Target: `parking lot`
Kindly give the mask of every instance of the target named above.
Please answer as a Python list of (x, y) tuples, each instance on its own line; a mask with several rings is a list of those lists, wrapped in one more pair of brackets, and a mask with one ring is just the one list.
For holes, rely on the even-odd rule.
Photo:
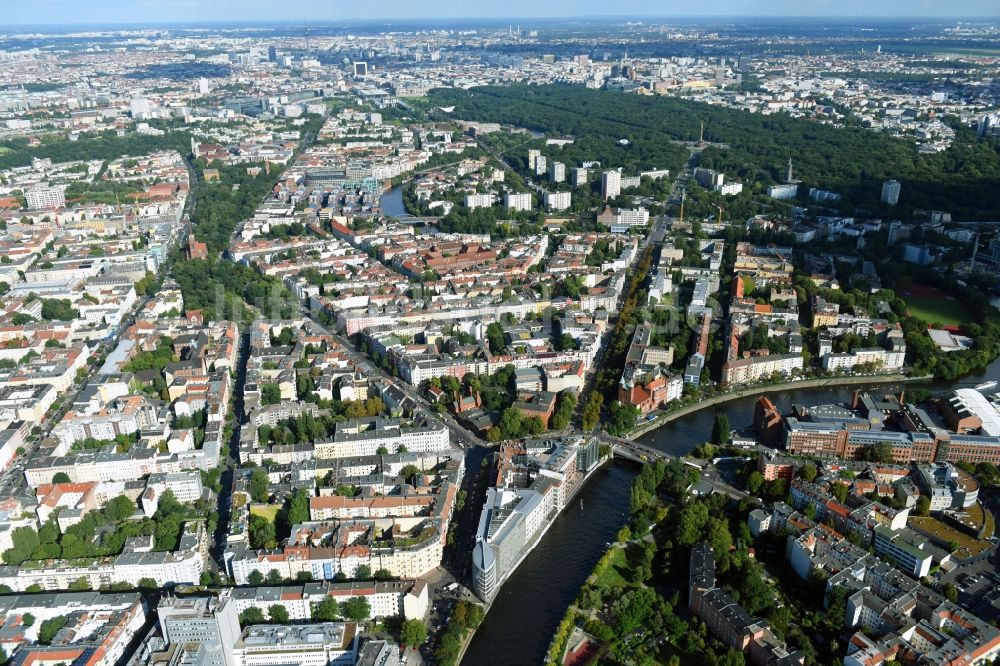
[(997, 554), (993, 553), (991, 557), (962, 566), (940, 576), (940, 584), (953, 583), (958, 591), (958, 603), (978, 616), (988, 621), (1000, 619), (1000, 573), (998, 573)]

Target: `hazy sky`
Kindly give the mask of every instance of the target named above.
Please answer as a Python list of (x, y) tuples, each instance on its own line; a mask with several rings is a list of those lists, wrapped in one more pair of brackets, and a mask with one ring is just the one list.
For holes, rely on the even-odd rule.
[(17, 2), (12, 0), (5, 3), (0, 32), (5, 24), (98, 23), (116, 22), (139, 23), (177, 21), (302, 20), (305, 16), (316, 20), (381, 18), (542, 17), (613, 15), (620, 16), (703, 16), (707, 14), (726, 16), (893, 16), (957, 17), (1000, 16), (1000, 0), (716, 0), (706, 3), (687, 0), (483, 0), (373, 0), (368, 2), (320, 0), (301, 0), (288, 4), (275, 0), (32, 0)]

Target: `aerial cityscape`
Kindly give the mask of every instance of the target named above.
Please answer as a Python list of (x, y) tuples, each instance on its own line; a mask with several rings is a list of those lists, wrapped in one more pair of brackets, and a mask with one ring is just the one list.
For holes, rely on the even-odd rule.
[(449, 2), (355, 6), (336, 19), (324, 2), (289, 8), (229, 0), (43, 0), (10, 9), (0, 42), (0, 661), (15, 666), (586, 666), (968, 666), (1000, 663), (1000, 370), (1000, 6), (988, 2), (794, 3), (777, 0), (677, 9), (652, 2), (465, 5)]

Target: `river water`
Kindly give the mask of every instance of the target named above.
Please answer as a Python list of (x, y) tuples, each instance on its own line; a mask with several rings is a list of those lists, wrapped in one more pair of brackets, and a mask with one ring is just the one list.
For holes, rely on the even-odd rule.
[(555, 628), (610, 541), (626, 520), (630, 486), (635, 473), (635, 467), (611, 464), (596, 472), (573, 501), (555, 521), (541, 541), (503, 586), (468, 649), (462, 663), (469, 666), (489, 665), (518, 666), (542, 663)]
[[(617, 530), (625, 523), (630, 486), (637, 467), (625, 464), (612, 464), (594, 476), (578, 496), (584, 503), (570, 506), (558, 518), (541, 541), (504, 585), (465, 655), (462, 666), (515, 666), (543, 664), (551, 637), (569, 605)], [(752, 424), (754, 403), (761, 396), (750, 396), (687, 415), (641, 437), (640, 442), (676, 455), (684, 455), (710, 437), (716, 410), (725, 412), (733, 429), (740, 430)], [(767, 395), (784, 414), (795, 404), (847, 403), (854, 392), (849, 386), (800, 390)], [(1000, 381), (1000, 362), (999, 358), (983, 372), (968, 376), (953, 384), (927, 384), (927, 388), (935, 392), (976, 385), (989, 380)], [(897, 393), (907, 387), (886, 384), (866, 387), (871, 393)]]
[(402, 199), (402, 187), (398, 185), (387, 192), (383, 194), (380, 199), (381, 212), (385, 215), (398, 218), (405, 217), (409, 217)]

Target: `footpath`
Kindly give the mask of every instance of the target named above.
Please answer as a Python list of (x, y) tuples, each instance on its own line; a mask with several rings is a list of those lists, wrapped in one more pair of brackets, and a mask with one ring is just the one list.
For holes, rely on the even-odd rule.
[(820, 378), (793, 381), (775, 384), (759, 385), (717, 395), (683, 407), (661, 414), (651, 421), (641, 424), (624, 436), (624, 439), (635, 439), (676, 419), (709, 407), (745, 397), (767, 393), (801, 389), (816, 388), (849, 385), (867, 385), (891, 383), (918, 382), (931, 380), (932, 376), (915, 377), (899, 374), (883, 375)]

